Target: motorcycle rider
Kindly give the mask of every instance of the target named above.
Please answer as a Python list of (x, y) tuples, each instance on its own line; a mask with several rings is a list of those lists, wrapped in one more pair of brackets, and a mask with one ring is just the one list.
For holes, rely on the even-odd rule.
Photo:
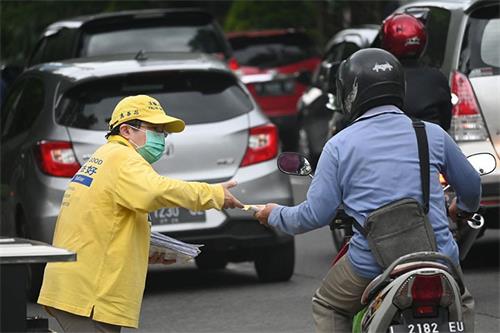
[[(411, 119), (404, 114), (405, 81), (403, 68), (397, 58), (385, 50), (371, 48), (358, 51), (341, 63), (337, 76), (337, 95), (344, 113), (351, 124), (328, 141), (323, 149), (317, 168), (305, 201), (294, 207), (287, 207), (270, 203), (255, 214), (261, 224), (270, 226), (292, 235), (327, 226), (335, 215), (338, 207), (342, 204), (346, 213), (362, 225), (370, 213), (382, 206), (399, 199), (412, 198), (423, 203), (417, 142)], [(444, 174), (450, 185), (457, 191), (457, 201), (452, 204), (452, 209), (470, 213), (476, 211), (479, 206), (481, 188), (479, 176), (449, 135), (437, 125), (424, 122), (428, 141), (430, 170), (430, 194), (428, 218), (434, 230), (438, 251), (448, 256), (459, 266), (457, 245), (448, 227), (444, 195), (439, 179), (439, 173)], [(352, 317), (362, 308), (360, 301), (362, 293), (370, 281), (382, 272), (382, 268), (378, 265), (363, 235), (355, 228), (347, 254), (332, 266), (313, 297), (313, 315), (317, 332), (351, 332)], [(473, 299), (467, 291), (463, 296), (464, 312), (464, 321), (468, 331), (473, 331)]]
[(452, 107), (450, 87), (446, 78), (438, 69), (424, 65), (419, 61), (427, 41), (427, 35), (424, 24), (420, 20), (409, 14), (399, 13), (387, 17), (383, 22), (380, 33), (382, 48), (388, 51), (398, 58), (403, 66), (406, 80), (406, 92), (403, 109), (409, 116), (438, 124), (446, 131), (450, 128)]

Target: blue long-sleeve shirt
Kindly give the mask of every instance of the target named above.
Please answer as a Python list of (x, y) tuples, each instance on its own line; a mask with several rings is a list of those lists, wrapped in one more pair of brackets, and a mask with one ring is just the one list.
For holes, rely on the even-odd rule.
[[(271, 211), (268, 224), (290, 234), (298, 234), (328, 225), (333, 219), (340, 204), (343, 204), (346, 213), (363, 225), (367, 216), (374, 210), (393, 201), (408, 197), (414, 198), (423, 204), (417, 141), (411, 119), (395, 106), (387, 105), (371, 109), (349, 126), (328, 141), (323, 149), (314, 178), (308, 191), (306, 201), (294, 207), (279, 206)], [(475, 171), (461, 151), (448, 134), (435, 124), (425, 122), (429, 146), (430, 174), (430, 209), (428, 215), (436, 236), (438, 251), (448, 255), (458, 264), (458, 249), (448, 226), (444, 194), (438, 178), (441, 172), (457, 193), (457, 203), (459, 208), (466, 211), (476, 211), (479, 206), (481, 190), (479, 174)], [(381, 271), (369, 249), (367, 241), (355, 228), (347, 256), (358, 275), (369, 278), (379, 275)]]

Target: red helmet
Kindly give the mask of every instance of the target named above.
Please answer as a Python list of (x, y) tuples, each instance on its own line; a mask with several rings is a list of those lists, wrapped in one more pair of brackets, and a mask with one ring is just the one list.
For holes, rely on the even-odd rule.
[(381, 29), (381, 46), (398, 58), (418, 58), (422, 52), (426, 44), (427, 36), (424, 25), (420, 20), (408, 14), (393, 14), (384, 20)]

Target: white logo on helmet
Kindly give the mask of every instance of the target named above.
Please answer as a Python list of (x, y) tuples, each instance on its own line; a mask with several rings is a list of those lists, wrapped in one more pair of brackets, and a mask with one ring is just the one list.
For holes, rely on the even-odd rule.
[(356, 77), (353, 84), (351, 91), (347, 96), (345, 100), (345, 108), (348, 113), (350, 113), (352, 108), (352, 104), (356, 98), (358, 90), (358, 86), (357, 77)]
[(408, 38), (405, 42), (405, 46), (414, 45), (420, 45), (421, 43), (420, 39), (416, 36), (414, 37)]
[(378, 73), (380, 71), (385, 71), (383, 72), (387, 71), (385, 70), (392, 71), (393, 67), (392, 65), (387, 62), (384, 64), (380, 64), (376, 63), (372, 69), (374, 71)]

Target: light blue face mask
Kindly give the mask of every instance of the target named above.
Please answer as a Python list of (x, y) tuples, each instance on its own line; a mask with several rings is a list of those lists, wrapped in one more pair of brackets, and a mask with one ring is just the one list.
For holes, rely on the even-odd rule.
[(134, 143), (137, 147), (136, 150), (145, 160), (151, 164), (159, 160), (163, 154), (165, 147), (165, 136), (163, 133), (159, 133), (151, 130), (144, 130), (133, 127), (136, 129), (142, 131), (146, 133), (146, 142), (143, 146), (139, 147)]

